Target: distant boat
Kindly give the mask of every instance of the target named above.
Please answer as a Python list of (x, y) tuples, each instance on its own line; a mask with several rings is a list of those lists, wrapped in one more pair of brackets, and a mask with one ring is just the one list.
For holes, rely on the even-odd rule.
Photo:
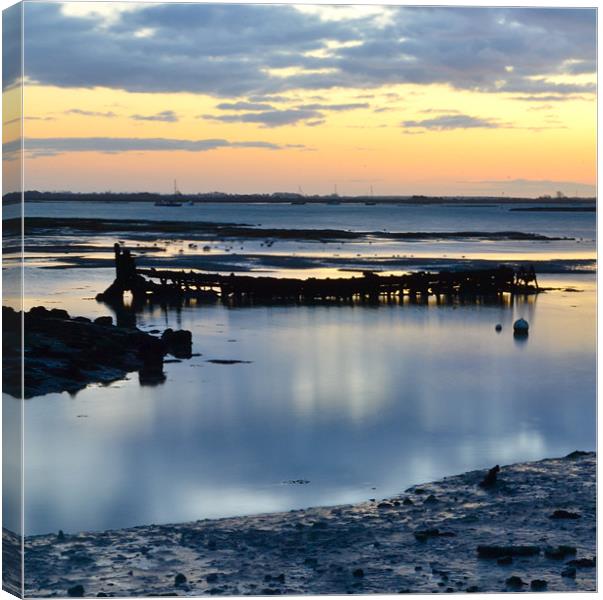
[(174, 199), (165, 199), (159, 200), (154, 203), (155, 206), (168, 207), (181, 207), (183, 204), (179, 199), (182, 195), (178, 189), (176, 180), (174, 180)]

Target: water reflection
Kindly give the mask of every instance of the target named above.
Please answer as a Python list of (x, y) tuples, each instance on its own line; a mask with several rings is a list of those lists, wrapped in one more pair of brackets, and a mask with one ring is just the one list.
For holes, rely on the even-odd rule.
[[(109, 528), (156, 522), (170, 522), (356, 501), (395, 493), (412, 484), (470, 469), (564, 454), (576, 448), (593, 449), (595, 441), (595, 294), (592, 286), (580, 294), (552, 293), (502, 304), (424, 306), (383, 304), (371, 311), (361, 306), (257, 306), (241, 309), (218, 305), (147, 306), (135, 313), (138, 325), (145, 330), (167, 327), (191, 329), (197, 358), (165, 366), (166, 384), (142, 388), (135, 376), (107, 387), (89, 386), (73, 400), (65, 394), (53, 394), (26, 402), (26, 527), (29, 533)], [(512, 334), (512, 322), (521, 316), (530, 322), (530, 339), (519, 351)], [(208, 359), (237, 359), (251, 362), (232, 365), (211, 364)], [(282, 484), (294, 478), (311, 480), (305, 487)], [(504, 327), (500, 334), (493, 328), (497, 322)]]

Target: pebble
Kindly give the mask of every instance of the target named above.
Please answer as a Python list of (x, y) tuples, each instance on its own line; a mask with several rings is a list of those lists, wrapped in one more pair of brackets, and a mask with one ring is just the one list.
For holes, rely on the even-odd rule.
[(573, 566), (568, 566), (561, 572), (561, 576), (563, 577), (575, 579), (576, 575), (576, 568)]
[(558, 509), (551, 514), (549, 518), (554, 519), (578, 519), (582, 516), (578, 513), (572, 512), (562, 509)]
[(507, 578), (505, 582), (507, 586), (513, 589), (520, 589), (522, 586), (527, 585), (520, 577), (514, 575)]
[(547, 589), (547, 580), (536, 579), (531, 581), (530, 586), (531, 590), (536, 591), (542, 591)]
[(85, 592), (84, 587), (80, 584), (78, 584), (71, 587), (67, 590), (68, 596), (73, 597), (83, 597)]

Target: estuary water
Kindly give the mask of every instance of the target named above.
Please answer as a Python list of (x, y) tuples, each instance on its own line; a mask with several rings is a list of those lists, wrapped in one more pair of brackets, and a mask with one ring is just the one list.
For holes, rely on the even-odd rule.
[[(552, 289), (538, 296), (500, 304), (397, 304), (330, 306), (284, 306), (229, 308), (220, 304), (173, 308), (149, 306), (136, 315), (140, 329), (184, 328), (193, 331), (193, 351), (201, 355), (165, 365), (166, 383), (153, 387), (141, 387), (136, 373), (108, 386), (91, 385), (73, 397), (63, 392), (25, 401), (25, 532), (100, 530), (153, 523), (166, 523), (352, 502), (391, 495), (417, 483), (473, 469), (562, 455), (575, 449), (594, 450), (596, 430), (595, 405), (596, 290), (594, 272), (567, 272), (541, 274), (540, 284)], [(522, 242), (521, 256), (594, 258), (595, 213), (548, 213), (510, 212), (507, 205), (486, 208), (434, 207), (228, 205), (181, 207), (205, 214), (187, 219), (260, 224), (264, 227), (302, 227), (402, 231), (489, 231), (512, 230), (575, 238), (560, 242)], [(71, 314), (91, 317), (114, 314), (93, 297), (113, 280), (113, 271), (108, 265), (79, 263), (69, 268), (47, 268), (57, 256), (40, 250), (28, 262), (25, 308), (38, 304), (67, 309)], [(72, 203), (28, 204), (27, 215), (99, 218), (130, 218), (141, 206), (79, 206)], [(144, 219), (185, 219), (184, 211), (146, 206)], [(512, 322), (521, 316), (530, 322), (530, 335), (524, 341), (513, 338)], [(443, 255), (436, 241), (415, 242), (416, 251), (434, 257)], [(490, 242), (495, 256), (516, 256), (513, 242)], [(458, 254), (468, 254), (477, 242), (458, 241)], [(110, 242), (110, 232), (86, 242)], [(335, 246), (326, 243), (319, 252), (333, 255)], [(6, 395), (3, 401), (15, 410), (19, 402)], [(352, 255), (375, 251), (359, 244)], [(290, 246), (262, 250), (287, 254)], [(235, 364), (214, 364), (213, 359), (243, 361)], [(402, 252), (395, 242), (388, 242), (388, 252)], [(76, 243), (67, 234), (60, 243)], [(301, 217), (306, 208), (313, 216)]]

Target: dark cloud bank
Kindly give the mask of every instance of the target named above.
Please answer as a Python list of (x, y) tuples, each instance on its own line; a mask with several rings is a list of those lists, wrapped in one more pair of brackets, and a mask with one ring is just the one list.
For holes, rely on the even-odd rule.
[[(294, 89), (370, 88), (386, 84), (447, 84), (458, 89), (514, 93), (523, 98), (542, 93), (559, 98), (569, 95), (595, 92), (593, 84), (553, 83), (549, 76), (595, 72), (596, 16), (594, 9), (388, 7), (389, 20), (365, 16), (344, 21), (322, 21), (318, 16), (302, 13), (291, 6), (171, 4), (144, 5), (139, 10), (123, 13), (117, 20), (103, 24), (98, 17), (66, 17), (57, 3), (26, 3), (25, 8), (25, 75), (38, 83), (67, 87), (105, 86), (136, 92), (182, 92), (205, 93), (224, 98), (255, 97), (255, 106), (245, 107), (251, 111), (264, 111), (262, 98)], [(5, 61), (5, 88), (18, 78), (17, 64)], [(270, 74), (270, 69), (294, 68), (299, 73), (285, 78)], [(327, 41), (357, 44), (327, 49)], [(135, 36), (140, 31), (152, 32), (144, 37)]]

